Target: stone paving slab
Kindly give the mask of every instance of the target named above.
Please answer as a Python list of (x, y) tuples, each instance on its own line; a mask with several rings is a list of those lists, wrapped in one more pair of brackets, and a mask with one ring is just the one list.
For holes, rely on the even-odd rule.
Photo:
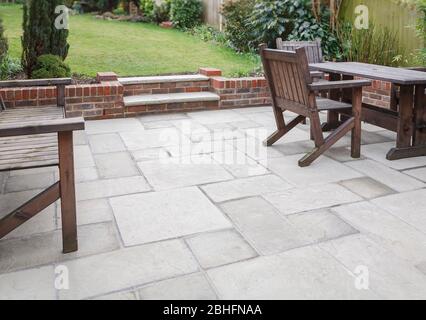
[(106, 133), (106, 134), (118, 132), (137, 131), (145, 130), (144, 129), (140, 121), (135, 118), (126, 118), (124, 119), (98, 120), (94, 121), (86, 121), (85, 128), (86, 134), (102, 134)]
[(93, 199), (104, 198), (149, 191), (151, 190), (151, 188), (145, 179), (141, 176), (135, 176), (133, 177), (117, 178), (113, 179), (97, 180), (88, 182), (78, 183), (76, 185), (76, 195), (77, 201), (81, 201)]
[(372, 203), (404, 221), (426, 234), (426, 189), (420, 189), (422, 190), (413, 191), (380, 198), (373, 200)]
[(340, 184), (348, 189), (353, 192), (367, 199), (372, 199), (376, 198), (395, 193), (395, 191), (381, 183), (369, 177), (363, 177), (342, 181), (341, 180)]
[(328, 252), (341, 262), (345, 267), (354, 272), (361, 266), (367, 268), (368, 276), (369, 288), (383, 299), (405, 299), (409, 300), (414, 299), (426, 299), (426, 276), (388, 250), (379, 245), (364, 235), (359, 235), (361, 234), (342, 238), (320, 244), (321, 248)]
[(267, 168), (295, 186), (302, 187), (318, 184), (322, 184), (357, 178), (363, 176), (358, 172), (345, 166), (345, 165), (324, 156), (320, 158), (310, 166), (306, 168), (302, 168), (298, 166), (298, 162), (304, 155), (300, 153), (299, 155), (289, 156), (278, 158), (268, 160)]
[(291, 185), (274, 175), (263, 175), (265, 176), (249, 177), (250, 178), (236, 179), (231, 181), (215, 183), (204, 186), (202, 188), (207, 195), (215, 202), (221, 202), (234, 199), (255, 196), (263, 194), (278, 192), (292, 188)]
[(39, 174), (34, 174), (18, 176), (11, 176), (6, 180), (5, 189), (5, 193), (33, 190), (34, 189), (45, 189), (50, 186), (54, 183), (54, 173), (41, 173)]
[(388, 167), (399, 170), (414, 168), (422, 166), (425, 166), (426, 162), (426, 157), (420, 157), (410, 158), (392, 161), (386, 160), (386, 155), (391, 148), (395, 147), (395, 141), (393, 138), (390, 142), (374, 144), (370, 144), (362, 147), (362, 151), (363, 155), (376, 161), (386, 165)]
[(94, 156), (95, 161), (98, 169), (100, 178), (111, 178), (128, 177), (140, 175), (140, 174), (136, 165), (130, 154), (127, 152), (118, 152), (116, 153), (98, 154)]
[(115, 291), (123, 290), (133, 286), (140, 286), (152, 282), (191, 273), (198, 271), (198, 267), (196, 262), (187, 248), (181, 241), (175, 240), (164, 242), (118, 250), (111, 252), (69, 261), (63, 264), (69, 268), (70, 283), (74, 285), (68, 290), (63, 290), (59, 292), (60, 299), (80, 299), (93, 297)]
[(328, 254), (317, 247), (302, 247), (281, 254), (257, 258), (246, 262), (242, 262), (223, 267), (212, 269), (207, 272), (221, 299), (253, 300), (258, 299), (276, 300), (284, 299), (374, 299), (378, 296), (369, 290), (361, 291), (355, 288), (353, 275), (346, 270), (343, 266)]
[(316, 210), (287, 216), (287, 219), (309, 239), (313, 243), (321, 242), (357, 233), (359, 231), (326, 209), (321, 210)]
[[(109, 223), (102, 223), (83, 226), (78, 228), (79, 244), (79, 251), (64, 255), (62, 252), (62, 234), (61, 230), (39, 234), (31, 237), (23, 238), (17, 238), (9, 240), (0, 240), (0, 273), (4, 273), (14, 271), (20, 269), (30, 268), (42, 265), (55, 263), (86, 256), (115, 250), (119, 248), (119, 242), (113, 225), (110, 221)], [(93, 241), (93, 239), (101, 239), (101, 241)]]
[(281, 216), (276, 209), (262, 198), (256, 197), (228, 202), (221, 205), (222, 209), (230, 218), (239, 231), (260, 254), (269, 255), (278, 253), (309, 244), (312, 241), (285, 218)]
[(126, 149), (120, 137), (117, 133), (112, 133), (108, 134), (89, 135), (89, 144), (93, 154), (104, 153), (116, 152), (125, 151)]
[(243, 238), (242, 238), (234, 229), (201, 234), (189, 237), (186, 241), (202, 267), (205, 268), (211, 268), (255, 257), (257, 254)]
[(264, 198), (277, 208), (283, 215), (288, 215), (300, 212), (325, 208), (347, 203), (360, 201), (362, 198), (339, 185), (335, 184), (326, 184), (322, 185), (317, 185), (299, 189), (300, 188), (295, 188), (279, 193), (265, 195)]
[(217, 296), (208, 281), (204, 275), (199, 273), (189, 275), (159, 282), (142, 288), (137, 292), (140, 299), (145, 300), (216, 300)]
[(374, 205), (369, 202), (362, 202), (351, 204), (333, 208), (332, 211), (336, 212), (341, 218), (379, 244), (389, 249), (401, 258), (405, 260), (412, 265), (416, 265), (426, 260), (426, 235), (415, 228), (377, 206)]
[(161, 129), (156, 129), (141, 131), (122, 132), (120, 135), (127, 149), (131, 151), (152, 148), (164, 147), (182, 144), (189, 144), (190, 142), (188, 138), (180, 134), (180, 132), (175, 128), (165, 128)]
[(233, 177), (220, 165), (214, 162), (214, 160), (209, 156), (196, 156), (177, 158), (165, 162), (153, 161), (138, 162), (138, 165), (141, 171), (155, 190), (163, 190), (174, 189), (179, 187), (183, 187), (210, 183), (227, 180), (231, 180)]
[(225, 217), (206, 197), (198, 188), (194, 187), (186, 188), (168, 191), (156, 192), (126, 196), (110, 199), (111, 204), (118, 227), (124, 243), (127, 246), (140, 244), (174, 238), (196, 233), (232, 227), (230, 223)]
[(424, 182), (426, 182), (426, 167), (421, 168), (404, 171), (403, 173), (415, 178)]
[(377, 162), (370, 160), (360, 160), (346, 163), (346, 165), (376, 180), (394, 190), (401, 192), (413, 190), (425, 187), (425, 184), (413, 178), (403, 174), (397, 171)]
[(3, 274), (0, 274), (0, 300), (51, 300), (55, 299), (54, 277), (55, 277), (54, 268), (51, 266), (46, 266), (44, 267)]

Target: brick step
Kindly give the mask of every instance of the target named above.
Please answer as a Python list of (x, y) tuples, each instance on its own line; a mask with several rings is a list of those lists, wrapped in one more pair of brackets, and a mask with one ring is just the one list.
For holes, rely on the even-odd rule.
[(181, 93), (159, 94), (150, 94), (124, 97), (124, 101), (125, 111), (127, 115), (150, 112), (168, 112), (187, 111), (209, 109), (215, 109), (219, 107), (220, 96), (211, 92), (194, 92), (192, 93)]
[(118, 81), (124, 86), (124, 96), (133, 96), (151, 94), (163, 94), (178, 93), (197, 92), (210, 91), (210, 78), (200, 74), (195, 74), (191, 75), (183, 75), (163, 76), (141, 77), (118, 78)]

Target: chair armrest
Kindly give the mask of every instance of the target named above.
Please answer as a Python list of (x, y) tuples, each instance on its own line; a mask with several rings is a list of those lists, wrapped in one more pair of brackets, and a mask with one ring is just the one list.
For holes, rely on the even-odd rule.
[(324, 78), (324, 73), (319, 71), (310, 71), (310, 74), (312, 78)]
[(54, 79), (42, 79), (22, 80), (0, 81), (0, 88), (4, 88), (25, 87), (49, 86), (69, 85), (72, 84), (72, 79), (70, 78), (58, 78)]
[(348, 80), (346, 81), (328, 81), (312, 83), (313, 84), (308, 85), (309, 89), (313, 91), (320, 91), (333, 89), (337, 89), (354, 88), (366, 86), (371, 86), (372, 82), (369, 80)]
[(63, 119), (59, 119), (40, 121), (34, 121), (22, 122), (14, 124), (0, 125), (0, 137), (20, 136), (25, 135), (29, 135), (50, 133), (54, 133), (72, 131), (84, 130), (85, 126), (84, 119), (82, 118), (67, 118)]

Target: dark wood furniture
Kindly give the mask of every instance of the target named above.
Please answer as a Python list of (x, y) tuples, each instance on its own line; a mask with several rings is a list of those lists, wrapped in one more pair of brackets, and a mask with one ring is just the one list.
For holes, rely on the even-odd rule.
[[(426, 96), (425, 92), (426, 84), (426, 73), (420, 71), (352, 62), (328, 62), (324, 63), (311, 64), (310, 69), (330, 73), (330, 80), (336, 81), (356, 77), (386, 81), (399, 88), (400, 93), (398, 106), (388, 109), (378, 107), (363, 103), (362, 120), (397, 133), (396, 147), (391, 149), (385, 157), (389, 160), (393, 160), (426, 155)], [(335, 94), (330, 97), (335, 100), (346, 100), (347, 97)], [(335, 124), (328, 124), (332, 126)]]
[(306, 51), (307, 57), (309, 63), (320, 63), (324, 62), (320, 39), (313, 41), (283, 41), (281, 37), (276, 40), (277, 50), (292, 51), (300, 47), (304, 47)]
[(59, 181), (54, 184), (12, 212), (0, 218), (0, 239), (30, 219), (56, 201), (61, 198), (62, 231), (63, 239), (63, 252), (68, 253), (78, 250), (76, 214), (73, 149), (73, 130), (84, 130), (84, 120), (80, 118), (72, 118), (66, 119), (64, 110), (65, 102), (65, 85), (71, 83), (71, 79), (54, 79), (48, 80), (0, 81), (0, 88), (44, 86), (57, 86), (57, 106), (7, 108), (0, 111), (0, 171), (5, 171), (54, 166), (59, 166)]
[[(309, 166), (316, 159), (350, 131), (352, 131), (351, 155), (355, 158), (360, 157), (361, 135), (361, 120), (362, 86), (371, 86), (371, 81), (361, 80), (330, 82), (313, 82), (309, 69), (305, 48), (298, 48), (293, 51), (287, 51), (267, 49), (266, 45), (262, 45), (260, 51), (266, 77), (270, 88), (273, 104), (273, 109), (278, 130), (265, 141), (266, 146), (271, 146), (297, 125), (309, 117), (312, 136), (315, 143), (315, 148), (298, 162), (301, 167)], [(320, 121), (319, 112), (323, 110), (346, 110), (353, 114), (345, 122), (325, 139), (323, 134)], [(316, 92), (321, 91), (341, 88), (352, 89), (352, 105), (323, 98), (317, 98)], [(299, 115), (289, 123), (285, 122), (283, 115), (284, 111), (290, 111)]]

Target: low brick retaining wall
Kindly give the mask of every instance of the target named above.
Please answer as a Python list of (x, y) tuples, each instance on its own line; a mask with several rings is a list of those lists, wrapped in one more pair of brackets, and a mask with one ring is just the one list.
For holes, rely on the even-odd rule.
[[(133, 85), (123, 85), (117, 81), (117, 75), (111, 72), (99, 73), (95, 84), (67, 85), (65, 94), (66, 98), (66, 110), (67, 116), (82, 116), (88, 119), (102, 119), (134, 116), (147, 113), (174, 112), (197, 110), (206, 110), (256, 106), (271, 104), (268, 86), (266, 80), (262, 77), (234, 78), (226, 78), (221, 76), (221, 70), (209, 68), (202, 68), (199, 73), (210, 77), (210, 81), (203, 81), (183, 83), (164, 83)], [(154, 108), (124, 107), (123, 97), (130, 95), (166, 93), (193, 92), (198, 91), (210, 91), (220, 95), (220, 103), (196, 103), (174, 104), (168, 107), (160, 105)], [(52, 105), (56, 103), (56, 89), (52, 87), (38, 87), (34, 88), (15, 88), (1, 89), (0, 92), (7, 107), (38, 106)], [(373, 81), (373, 86), (364, 89), (364, 102), (381, 107), (389, 108), (391, 83), (379, 81)]]
[(270, 95), (266, 80), (262, 77), (235, 78), (213, 77), (211, 80), (211, 89), (220, 96), (220, 108), (232, 108), (250, 106), (263, 106), (271, 103)]

